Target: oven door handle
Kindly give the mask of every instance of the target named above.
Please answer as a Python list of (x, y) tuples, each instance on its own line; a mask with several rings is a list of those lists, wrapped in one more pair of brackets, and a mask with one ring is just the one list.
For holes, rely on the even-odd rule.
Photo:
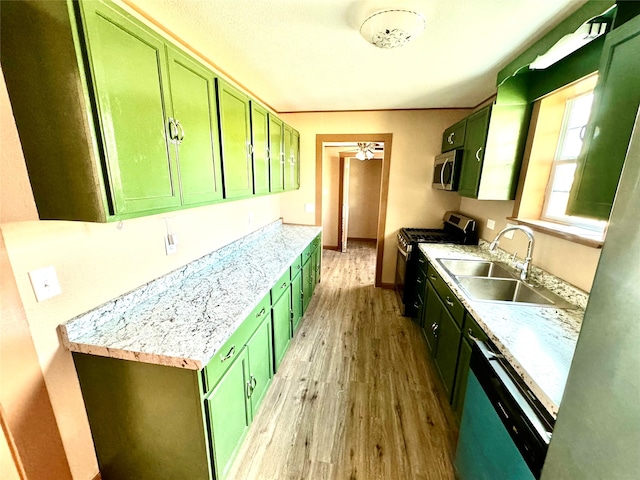
[(449, 159), (446, 159), (442, 165), (442, 167), (440, 171), (440, 177), (442, 189), (446, 189), (445, 185), (444, 184), (444, 174), (446, 166), (449, 161)]
[(408, 258), (408, 251), (404, 250), (400, 244), (398, 244), (398, 250), (401, 255), (406, 259)]

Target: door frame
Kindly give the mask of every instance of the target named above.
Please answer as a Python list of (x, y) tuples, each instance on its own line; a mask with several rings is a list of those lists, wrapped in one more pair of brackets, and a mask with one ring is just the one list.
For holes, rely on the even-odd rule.
[(376, 258), (375, 287), (392, 288), (392, 284), (382, 284), (382, 275), (387, 208), (389, 184), (389, 178), (393, 133), (373, 133), (369, 134), (316, 134), (316, 195), (315, 202), (316, 206), (315, 225), (322, 226), (322, 188), (323, 154), (324, 143), (335, 142), (377, 142), (384, 143), (384, 150), (383, 154), (381, 184), (378, 214), (376, 246)]

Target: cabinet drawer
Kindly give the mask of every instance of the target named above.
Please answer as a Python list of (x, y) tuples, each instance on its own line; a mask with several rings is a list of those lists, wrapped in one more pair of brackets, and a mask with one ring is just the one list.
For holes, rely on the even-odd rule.
[(290, 276), (291, 280), (301, 271), (302, 267), (302, 257), (300, 254), (296, 259), (291, 265), (290, 270)]
[(451, 314), (459, 327), (462, 327), (464, 319), (465, 309), (464, 307), (455, 295), (450, 289), (431, 264), (429, 264), (427, 274), (429, 279), (448, 310)]
[(466, 119), (461, 121), (446, 129), (443, 134), (442, 143), (442, 147), (441, 149), (442, 153), (455, 149), (463, 147), (465, 138), (466, 126)]
[(476, 339), (483, 341), (487, 341), (488, 337), (482, 329), (475, 321), (470, 314), (466, 313), (465, 318), (463, 332), (464, 338), (471, 343)]
[(287, 291), (290, 283), (290, 271), (288, 268), (285, 272), (271, 289), (270, 292), (271, 301), (271, 305), (274, 305), (283, 293)]
[(261, 322), (262, 320), (270, 315), (270, 296), (266, 295), (250, 314), (223, 345), (205, 367), (203, 372), (204, 380), (205, 393), (211, 390), (217, 383), (221, 377), (232, 364)]

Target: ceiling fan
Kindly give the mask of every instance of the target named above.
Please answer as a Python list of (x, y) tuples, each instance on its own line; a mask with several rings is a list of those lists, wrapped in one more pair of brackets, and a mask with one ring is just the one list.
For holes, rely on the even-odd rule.
[(376, 152), (383, 152), (383, 144), (374, 142), (357, 142), (357, 149), (353, 150), (356, 152), (355, 158), (362, 161), (367, 160), (374, 159)]

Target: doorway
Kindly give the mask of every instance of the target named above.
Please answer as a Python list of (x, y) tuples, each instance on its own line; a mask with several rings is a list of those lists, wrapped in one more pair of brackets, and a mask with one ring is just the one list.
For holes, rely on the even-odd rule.
[[(378, 199), (368, 199), (369, 203), (373, 202), (377, 203), (377, 217), (375, 221), (376, 264), (375, 273), (375, 287), (387, 286), (382, 284), (382, 272), (384, 249), (384, 237), (386, 222), (387, 201), (389, 184), (389, 177), (392, 142), (392, 134), (317, 134), (316, 139), (316, 225), (323, 225), (323, 199), (328, 192), (328, 186), (323, 184), (323, 177), (324, 169), (330, 165), (324, 165), (325, 155), (325, 146), (333, 144), (355, 145), (359, 142), (376, 143), (384, 145), (380, 160), (379, 189), (376, 189)], [(338, 212), (342, 212), (342, 208), (336, 208), (336, 217), (339, 217)], [(349, 236), (349, 229), (347, 224), (343, 228)], [(341, 246), (336, 242), (336, 246), (330, 245), (338, 250)], [(341, 168), (339, 164), (333, 165), (337, 169)], [(343, 171), (343, 184), (346, 184)], [(336, 224), (340, 219), (336, 218)]]
[(337, 235), (337, 249), (343, 253), (347, 252), (348, 239), (364, 241), (377, 241), (377, 223), (379, 215), (379, 202), (381, 185), (383, 152), (384, 148), (383, 144), (376, 144), (376, 150), (371, 152), (371, 158), (362, 159), (355, 156), (355, 151), (351, 148), (339, 154), (338, 210)]

